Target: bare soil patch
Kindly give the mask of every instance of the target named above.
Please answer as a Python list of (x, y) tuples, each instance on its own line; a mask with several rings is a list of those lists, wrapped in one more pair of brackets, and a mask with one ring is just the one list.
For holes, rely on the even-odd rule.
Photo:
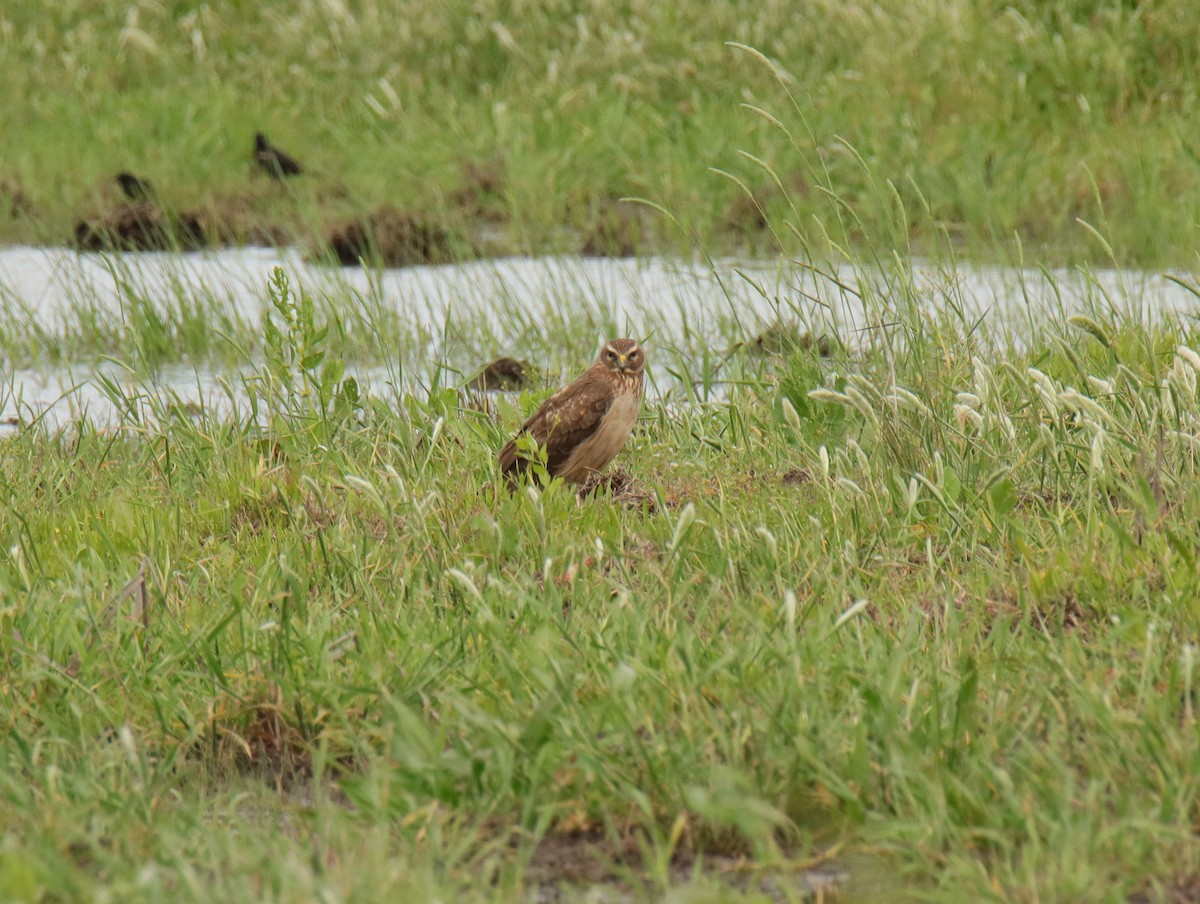
[(650, 515), (658, 510), (655, 496), (623, 468), (618, 467), (609, 472), (594, 474), (577, 489), (577, 497), (582, 500), (604, 492), (611, 501), (628, 508), (640, 509)]
[(780, 482), (787, 486), (797, 486), (812, 482), (813, 478), (812, 474), (806, 469), (802, 468), (791, 468), (782, 475)]

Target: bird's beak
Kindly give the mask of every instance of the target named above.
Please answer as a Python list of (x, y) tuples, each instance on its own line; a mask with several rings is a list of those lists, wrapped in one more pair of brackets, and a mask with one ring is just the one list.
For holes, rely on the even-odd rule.
[(623, 372), (628, 371), (628, 354), (620, 354), (618, 360), (618, 369)]

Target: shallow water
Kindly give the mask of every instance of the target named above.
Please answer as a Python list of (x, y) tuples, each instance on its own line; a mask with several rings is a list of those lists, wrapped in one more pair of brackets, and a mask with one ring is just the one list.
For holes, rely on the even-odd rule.
[[(841, 267), (829, 274), (787, 263), (718, 261), (713, 268), (700, 261), (649, 259), (514, 258), (376, 272), (312, 266), (288, 249), (235, 249), (188, 255), (149, 253), (110, 258), (66, 249), (0, 248), (0, 314), (7, 332), (35, 327), (56, 335), (83, 309), (122, 316), (122, 292), (131, 287), (150, 300), (192, 296), (254, 324), (262, 318), (271, 270), (283, 265), (295, 286), (319, 297), (372, 296), (387, 308), (436, 335), (446, 323), (486, 322), (500, 336), (512, 330), (502, 319), (514, 309), (557, 313), (568, 321), (572, 311), (587, 309), (631, 335), (650, 335), (661, 345), (728, 340), (731, 328), (748, 338), (782, 316), (818, 335), (832, 331), (844, 337), (912, 312), (895, 310), (896, 299), (915, 298), (919, 317), (958, 319), (979, 327), (978, 336), (1021, 337), (1040, 321), (1082, 313), (1144, 318), (1196, 310), (1197, 296), (1161, 275), (1119, 270), (1038, 270), (958, 265), (952, 274), (918, 261), (906, 272), (879, 266)], [(165, 366), (155, 373), (152, 386), (113, 363), (76, 368), (0, 370), (0, 422), (39, 417), (61, 424), (84, 414), (101, 422), (114, 416), (113, 394), (104, 389), (104, 376), (133, 394), (163, 390), (183, 405), (236, 406), (238, 376), (215, 372), (203, 364)], [(354, 374), (375, 391), (395, 378), (394, 368), (372, 366)], [(655, 391), (662, 395), (670, 378), (657, 373)]]

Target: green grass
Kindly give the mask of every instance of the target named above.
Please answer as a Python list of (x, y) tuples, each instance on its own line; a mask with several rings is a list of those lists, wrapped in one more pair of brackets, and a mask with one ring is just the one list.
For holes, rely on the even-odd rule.
[[(1141, 890), (1151, 899), (1197, 876), (1196, 616), (1198, 341), (1186, 323), (1105, 316), (1054, 318), (1013, 342), (951, 317), (924, 318), (916, 294), (869, 300), (896, 327), (871, 331), (822, 359), (813, 349), (749, 360), (721, 403), (681, 406), (668, 374), (620, 461), (654, 500), (633, 509), (603, 495), (581, 502), (564, 486), (508, 495), (497, 481), (494, 453), (544, 390), (481, 411), (449, 388), (364, 394), (343, 378), (344, 359), (320, 304), (295, 296), (281, 272), (268, 288), (272, 326), (238, 412), (189, 415), (145, 383), (151, 410), (114, 425), (35, 426), (0, 439), (0, 654), (3, 658), (0, 896), (22, 900), (395, 900), (524, 900), (547, 875), (539, 849), (581, 843), (607, 854), (638, 897), (720, 901), (738, 894), (725, 877), (687, 879), (669, 864), (743, 856), (770, 874), (835, 854), (851, 871), (846, 901), (1121, 901)], [(652, 369), (699, 358), (666, 340), (650, 347)], [(592, 352), (584, 328), (560, 337), (577, 362)], [(467, 337), (483, 327), (469, 319), (453, 326)], [(896, 264), (892, 285), (914, 285)]]
[[(234, 199), (307, 235), (339, 217), (386, 203), (472, 231), (478, 224), (454, 202), (464, 164), (503, 161), (502, 187), (493, 212), (508, 220), (495, 250), (575, 248), (612, 197), (637, 196), (662, 204), (678, 214), (686, 234), (650, 217), (644, 251), (690, 247), (691, 235), (717, 247), (773, 247), (772, 235), (727, 222), (743, 191), (719, 169), (757, 193), (785, 241), (793, 229), (816, 242), (839, 210), (848, 220), (834, 240), (884, 248), (897, 203), (920, 213), (911, 239), (925, 249), (947, 236), (978, 254), (1005, 255), (1018, 238), (1040, 258), (1079, 259), (1091, 250), (1083, 219), (1110, 237), (1127, 264), (1191, 263), (1200, 219), (1200, 128), (1191, 114), (1200, 85), (1192, 60), (1200, 14), (1186, 3), (1143, 7), (1113, 0), (1059, 0), (1053, 3), (957, 2), (930, 7), (897, 0), (804, 5), (748, 3), (671, 7), (643, 1), (602, 8), (557, 0), (510, 8), (495, 4), (265, 2), (221, 10), (173, 0), (137, 9), (81, 0), (64, 4), (15, 7), (0, 14), (0, 61), (8, 86), (0, 105), (8, 136), (0, 177), (19, 181), (34, 210), (0, 225), (0, 238), (58, 244), (69, 238), (74, 221), (102, 205), (114, 173), (127, 168), (154, 180), (166, 205), (181, 208)], [(250, 177), (251, 136), (260, 127), (314, 172), (282, 190)], [(779, 76), (736, 45), (756, 47)]]
[[(382, 200), (447, 216), (461, 161), (505, 156), (509, 241), (546, 248), (611, 192), (662, 203), (664, 236), (714, 255), (747, 241), (828, 273), (850, 266), (869, 329), (840, 330), (819, 311), (844, 299), (832, 281), (792, 310), (787, 265), (776, 278), (784, 322), (829, 338), (829, 358), (806, 346), (756, 353), (756, 324), (736, 306), (634, 325), (569, 286), (540, 298), (486, 277), (435, 326), (404, 311), (373, 277), (360, 290), (335, 277), (297, 292), (295, 274), (277, 270), (249, 310), (230, 286), (147, 281), (129, 259), (108, 259), (120, 304), (107, 306), (80, 271), (62, 271), (68, 304), (52, 322), (6, 288), (0, 300), (0, 362), (44, 366), (104, 364), (94, 381), (119, 417), (37, 422), (0, 435), (0, 898), (25, 901), (536, 900), (542, 884), (578, 885), (565, 898), (703, 901), (798, 899), (807, 867), (846, 870), (845, 901), (1164, 902), (1186, 900), (1200, 881), (1197, 697), (1200, 337), (1191, 318), (1160, 315), (1136, 285), (1030, 311), (1027, 321), (976, 320), (957, 258), (1121, 263), (1189, 260), (1195, 245), (1194, 67), (1185, 66), (1200, 17), (1186, 8), (1113, 4), (725, 6), (701, 13), (636, 2), (616, 14), (543, 4), (520, 12), (421, 5), (258, 4), (235, 15), (165, 3), (130, 12), (82, 2), (0, 13), (0, 62), (13, 80), (0, 104), (14, 141), (4, 162), (37, 200), (39, 217), (6, 225), (8, 239), (55, 241), (112, 171), (138, 169), (180, 206), (244, 190), (249, 135), (261, 126), (319, 176), (268, 201), (310, 221)], [(619, 461), (644, 497), (578, 499), (568, 486), (506, 493), (494, 454), (554, 384), (594, 355), (596, 337), (645, 328), (653, 393)], [(538, 363), (547, 385), (482, 405), (454, 388), (500, 350)], [(761, 237), (732, 236), (718, 224), (742, 184), (778, 183)], [(198, 412), (157, 382), (164, 366), (204, 366), (229, 388)], [(366, 387), (347, 375), (377, 364), (390, 378)], [(909, 261), (926, 252), (933, 271), (919, 278)]]

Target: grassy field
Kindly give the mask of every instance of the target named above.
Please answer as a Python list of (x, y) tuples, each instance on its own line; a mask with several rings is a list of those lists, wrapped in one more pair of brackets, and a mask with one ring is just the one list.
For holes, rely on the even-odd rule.
[[(763, 357), (743, 348), (724, 367), (725, 401), (686, 405), (680, 377), (717, 379), (716, 366), (687, 344), (648, 343), (658, 393), (619, 462), (633, 489), (581, 499), (563, 485), (511, 495), (498, 486), (494, 453), (545, 389), (480, 406), (448, 387), (372, 396), (342, 379), (343, 358), (321, 307), (296, 297), (282, 271), (263, 291), (271, 315), (258, 368), (241, 378), (249, 397), (231, 414), (183, 410), (150, 384), (127, 392), (131, 414), (118, 426), (26, 427), (0, 439), (0, 655), (7, 666), (0, 696), (0, 896), (7, 900), (599, 900), (800, 900), (811, 868), (842, 879), (842, 901), (1176, 902), (1200, 884), (1196, 724), (1198, 338), (1191, 326), (1114, 315), (1050, 320), (1015, 342), (950, 314), (930, 316), (920, 295), (865, 298), (891, 326), (834, 340), (829, 358), (814, 347)], [(582, 317), (540, 341), (580, 367), (607, 325)], [(396, 349), (396, 368), (416, 367), (426, 347), (414, 339)], [(896, 263), (889, 285), (916, 285)]]
[[(336, 221), (386, 204), (461, 232), (487, 254), (519, 250), (577, 250), (589, 237), (641, 251), (689, 246), (695, 236), (711, 248), (772, 245), (758, 206), (814, 242), (835, 215), (852, 217), (851, 242), (878, 245), (899, 204), (915, 213), (912, 240), (920, 249), (946, 236), (979, 254), (1006, 255), (1017, 239), (1057, 260), (1087, 256), (1092, 246), (1080, 218), (1110, 237), (1125, 263), (1192, 263), (1200, 217), (1200, 125), (1193, 113), (1200, 77), (1192, 63), (1200, 33), (1200, 10), (1186, 3), (1132, 4), (1114, 0), (904, 2), (663, 4), (638, 0), (616, 6), (547, 0), (527, 4), (277, 0), (228, 8), (174, 0), (130, 5), (74, 0), (68, 3), (11, 5), (0, 13), (0, 63), (8, 86), (0, 103), (6, 138), (0, 161), (0, 239), (55, 244), (69, 240), (76, 220), (114, 204), (113, 174), (126, 169), (152, 180), (164, 205), (280, 229), (279, 240), (307, 241)], [(251, 174), (252, 135), (261, 128), (311, 170), (284, 189)], [(685, 229), (612, 205), (621, 196), (645, 197), (674, 211)], [(730, 43), (757, 47), (776, 71)]]
[[(57, 320), (0, 287), (0, 401), (14, 390), (13, 365), (103, 365), (95, 384), (118, 416), (0, 425), (0, 901), (778, 901), (1180, 904), (1200, 898), (1200, 652), (1200, 334), (1192, 317), (1155, 314), (1158, 299), (1092, 282), (1085, 305), (1030, 308), (1019, 323), (967, 311), (959, 254), (1024, 263), (1192, 263), (1200, 199), (1195, 50), (1200, 18), (1187, 4), (1054, 3), (621, 5), (262, 2), (232, 13), (170, 1), (121, 7), (78, 1), (0, 11), (6, 145), (0, 152), (0, 240), (61, 243), (79, 215), (113, 203), (111, 175), (126, 168), (153, 179), (165, 207), (221, 205), (285, 221), (302, 242), (334, 219), (387, 204), (467, 233), (496, 228), (492, 250), (571, 249), (600, 222), (639, 233), (639, 250), (768, 250), (825, 272), (851, 267), (856, 297), (871, 328), (849, 331), (781, 277), (784, 322), (813, 332), (763, 335), (731, 305), (703, 320), (628, 324), (591, 297), (542, 299), (478, 290), (432, 328), (372, 280), (361, 292), (337, 281), (299, 294), (296, 274), (277, 269), (250, 314), (221, 286), (145, 285), (119, 257), (109, 260), (123, 302), (112, 310), (80, 279)], [(524, 416), (595, 354), (599, 338), (642, 328), (653, 390), (618, 465), (625, 483), (583, 498), (562, 484), (506, 491), (494, 456)], [(480, 399), (459, 390), (474, 365), (501, 351), (527, 356), (546, 377), (529, 391)], [(304, 161), (312, 174), (284, 188), (250, 173), (251, 135), (259, 128)], [(229, 389), (200, 408), (157, 382), (166, 365), (207, 367)], [(610, 202), (628, 194), (655, 202), (630, 219)], [(362, 386), (347, 374), (386, 366), (389, 379)]]

